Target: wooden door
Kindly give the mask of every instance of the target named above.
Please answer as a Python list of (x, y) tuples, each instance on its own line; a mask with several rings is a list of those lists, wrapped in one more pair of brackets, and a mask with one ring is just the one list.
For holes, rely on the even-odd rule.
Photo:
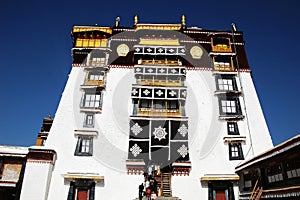
[(216, 190), (216, 200), (226, 200), (225, 190)]
[(78, 189), (77, 192), (77, 199), (75, 200), (88, 200), (88, 190), (86, 189)]

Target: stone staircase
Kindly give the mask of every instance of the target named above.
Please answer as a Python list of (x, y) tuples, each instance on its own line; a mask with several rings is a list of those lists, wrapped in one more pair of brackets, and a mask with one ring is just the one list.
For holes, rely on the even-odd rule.
[[(158, 197), (154, 200), (182, 200), (177, 197)], [(147, 198), (145, 197), (144, 196), (142, 200), (145, 200)], [(135, 200), (139, 200), (139, 198), (135, 198), (137, 199), (133, 199)]]
[[(171, 177), (172, 177), (171, 173), (162, 173), (162, 186), (161, 184), (162, 191), (162, 195), (164, 196), (158, 197), (157, 196), (156, 200), (181, 200), (180, 198), (176, 197), (172, 197), (171, 182)], [(147, 199), (145, 198), (147, 197), (143, 197), (143, 200)], [(133, 199), (135, 200), (139, 200), (139, 198), (135, 198), (137, 199)]]

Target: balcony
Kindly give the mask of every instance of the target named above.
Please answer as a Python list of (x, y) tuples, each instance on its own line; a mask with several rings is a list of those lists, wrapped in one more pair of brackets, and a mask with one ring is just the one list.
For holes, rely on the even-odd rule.
[(104, 60), (91, 60), (88, 62), (88, 66), (90, 67), (94, 67), (105, 66), (106, 64), (106, 59), (102, 59)]
[(212, 50), (213, 52), (228, 53), (232, 53), (232, 49), (230, 45), (222, 44), (218, 44), (216, 45), (212, 45)]
[(168, 117), (177, 116), (181, 116), (182, 114), (181, 109), (161, 109), (145, 108), (138, 108), (137, 111), (137, 115), (146, 116), (161, 116)]
[(85, 81), (85, 85), (90, 86), (104, 86), (104, 82), (105, 83), (103, 79), (99, 80), (87, 80)]
[(83, 39), (79, 38), (76, 40), (75, 47), (84, 48), (104, 48), (108, 47), (107, 39)]
[(175, 66), (181, 66), (182, 64), (182, 63), (179, 59), (177, 60), (166, 60), (168, 59), (162, 60), (156, 60), (154, 59), (150, 60), (146, 60), (140, 59), (138, 62), (138, 64), (145, 65), (160, 65)]
[(232, 62), (231, 63), (223, 62), (214, 62), (214, 70), (217, 71), (230, 72), (234, 71), (234, 68)]
[(183, 86), (184, 84), (182, 80), (181, 79), (175, 80), (170, 80), (166, 79), (166, 80), (148, 79), (140, 79), (136, 80), (138, 81), (137, 83), (141, 85), (158, 86)]

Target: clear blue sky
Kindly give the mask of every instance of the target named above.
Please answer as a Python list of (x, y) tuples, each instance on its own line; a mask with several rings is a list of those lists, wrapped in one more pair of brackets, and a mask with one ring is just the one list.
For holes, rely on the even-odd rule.
[(299, 75), (300, 69), (299, 55), (300, 51), (300, 22), (299, 1), (280, 1), (262, 0), (243, 1), (239, 0), (233, 1), (217, 0), (213, 1), (189, 0), (181, 1), (175, 0), (159, 1), (155, 0), (147, 1), (136, 0), (124, 1), (81, 1), (31, 0), (21, 1), (2, 0), (0, 8), (1, 42), (0, 54), (1, 62), (0, 84), (1, 82), (0, 144), (28, 146), (33, 145), (42, 122), (42, 118), (49, 114), (54, 115), (69, 73), (71, 69), (71, 47), (72, 43), (70, 33), (73, 25), (91, 25), (96, 24), (109, 26), (113, 25), (117, 16), (121, 16), (121, 25), (133, 26), (133, 18), (135, 14), (139, 15), (140, 22), (179, 23), (182, 14), (186, 14), (188, 26), (197, 26), (206, 29), (230, 29), (233, 21), (239, 30), (244, 32), (248, 60), (253, 73), (253, 77), (260, 100), (274, 143), (278, 144), (300, 133), (299, 115), (300, 111)]

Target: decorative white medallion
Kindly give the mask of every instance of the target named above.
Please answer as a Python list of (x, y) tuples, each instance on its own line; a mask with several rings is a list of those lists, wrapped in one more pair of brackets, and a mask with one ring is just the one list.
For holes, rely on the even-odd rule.
[(129, 47), (125, 44), (120, 44), (117, 48), (118, 57), (119, 56), (123, 56), (123, 57), (127, 55), (129, 51)]
[(155, 93), (159, 96), (162, 96), (160, 95), (165, 94), (160, 90), (159, 90)]
[(135, 89), (133, 89), (131, 93), (134, 95), (135, 95), (139, 92)]
[(136, 48), (135, 50), (136, 52), (140, 52), (140, 48)]
[(163, 53), (163, 49), (161, 47), (158, 51), (161, 53), (162, 51)]
[(188, 148), (183, 144), (177, 151), (183, 158), (188, 154)]
[(169, 49), (169, 52), (173, 53), (175, 50), (173, 49)]
[(131, 131), (136, 135), (138, 135), (143, 129), (138, 125), (140, 124), (136, 123), (131, 127)]
[(147, 89), (142, 92), (147, 96), (149, 96), (147, 95), (151, 92)]
[(140, 68), (136, 68), (136, 72), (141, 72), (141, 69)]
[(154, 128), (155, 130), (153, 133), (154, 137), (155, 135), (154, 139), (158, 139), (160, 142), (162, 139), (166, 139), (166, 137), (167, 133), (165, 129), (167, 128), (162, 128), (160, 125), (158, 128)]
[(190, 53), (193, 59), (200, 59), (201, 58), (203, 54), (203, 50), (198, 46), (194, 46), (190, 49)]
[(183, 49), (179, 50), (183, 53), (185, 53), (185, 49)]
[(188, 132), (188, 129), (185, 124), (181, 124), (183, 125), (177, 130), (184, 138), (185, 136)]
[(169, 93), (172, 97), (176, 95), (176, 92), (173, 90), (170, 92)]
[(134, 157), (138, 157), (136, 156), (139, 155), (142, 151), (142, 150), (137, 144), (133, 144), (135, 145), (131, 147), (130, 150)]

